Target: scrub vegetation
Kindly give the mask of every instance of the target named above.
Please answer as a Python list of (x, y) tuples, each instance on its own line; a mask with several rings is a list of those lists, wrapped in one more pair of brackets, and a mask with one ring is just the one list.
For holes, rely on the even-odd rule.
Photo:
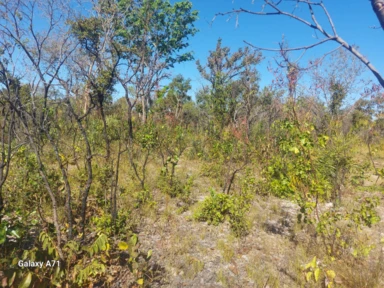
[[(365, 68), (381, 83), (379, 72), (367, 64), (356, 47), (349, 49), (347, 44), (303, 66), (292, 60), (292, 50), (282, 42), (276, 56), (275, 79), (271, 85), (261, 88), (258, 66), (265, 57), (257, 48), (248, 46), (235, 50), (218, 40), (206, 59), (198, 59), (195, 64), (205, 84), (192, 98), (190, 80), (181, 75), (171, 75), (174, 65), (194, 59), (187, 40), (198, 32), (194, 25), (198, 15), (189, 1), (171, 3), (160, 0), (103, 0), (86, 3), (57, 0), (0, 1), (0, 287), (354, 287), (384, 287), (384, 269), (384, 204), (384, 124), (383, 87), (364, 77)], [(312, 19), (320, 28), (312, 8), (322, 2), (297, 1), (297, 5), (307, 5), (312, 13)], [(281, 1), (265, 1), (265, 5), (282, 15)], [(376, 14), (380, 15), (380, 1), (372, 1)], [(336, 42), (345, 41), (336, 35)], [(230, 13), (250, 13), (243, 10)]]

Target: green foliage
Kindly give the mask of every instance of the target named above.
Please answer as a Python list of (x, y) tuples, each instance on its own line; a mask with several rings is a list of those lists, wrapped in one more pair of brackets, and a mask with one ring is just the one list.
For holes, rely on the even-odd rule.
[(107, 127), (107, 131), (109, 136), (112, 141), (122, 139), (124, 138), (124, 132), (128, 129), (126, 126), (126, 121), (121, 121), (121, 116), (116, 113), (117, 114), (109, 115), (106, 117)]
[[(312, 135), (313, 127), (309, 125), (305, 125), (305, 130), (300, 130), (298, 124), (287, 120), (274, 124), (277, 139), (272, 158), (265, 166), (263, 173), (265, 175), (267, 188), (270, 193), (279, 197), (290, 198), (297, 196), (306, 198), (320, 193), (323, 199), (328, 197), (330, 190), (329, 182), (317, 170), (313, 169), (314, 165), (312, 155), (315, 143)], [(325, 144), (326, 138), (322, 137), (318, 143), (321, 149)]]
[(139, 191), (134, 194), (135, 200), (135, 208), (140, 208), (138, 207), (145, 206), (152, 207), (156, 205), (156, 203), (157, 202), (153, 201), (153, 197), (149, 190), (145, 189)]
[(247, 46), (245, 49), (240, 48), (237, 52), (231, 53), (229, 47), (222, 47), (222, 39), (218, 39), (215, 51), (210, 51), (206, 67), (202, 66), (199, 60), (196, 62), (198, 70), (203, 78), (210, 82), (210, 86), (205, 87), (197, 94), (197, 103), (212, 116), (215, 120), (213, 124), (221, 130), (234, 119), (236, 108), (241, 105), (246, 105), (251, 106), (255, 99), (258, 89), (257, 81), (258, 81), (256, 66), (260, 61), (261, 56), (257, 51), (252, 52)]
[[(75, 241), (71, 241), (66, 244), (66, 249), (64, 249), (68, 255), (72, 257), (72, 262), (68, 262), (67, 265), (74, 265), (72, 269), (66, 270), (66, 273), (72, 273), (66, 276), (67, 282), (72, 280), (74, 285), (82, 286), (87, 283), (93, 283), (93, 280), (105, 276), (106, 268), (106, 261), (109, 256), (108, 252), (110, 248), (109, 241), (108, 237), (104, 233), (99, 233), (97, 238), (92, 243), (87, 246), (85, 246), (80, 250), (80, 246)], [(82, 251), (88, 252), (84, 255)], [(77, 261), (73, 261), (75, 257)]]
[[(341, 196), (342, 186), (347, 185), (348, 178), (352, 170), (359, 167), (353, 160), (351, 153), (355, 138), (351, 136), (332, 132), (331, 137), (323, 134), (317, 134), (313, 126), (308, 124), (285, 120), (275, 124), (273, 132), (276, 139), (276, 145), (266, 149), (269, 153), (267, 161), (264, 160), (263, 174), (265, 178), (264, 187), (272, 194), (279, 197), (289, 198), (297, 202), (301, 208), (298, 217), (299, 223), (305, 223), (313, 226), (316, 230), (317, 237), (331, 261), (359, 247), (361, 253), (367, 255), (372, 248), (369, 245), (362, 249), (361, 244), (353, 240), (352, 235), (363, 226), (370, 227), (379, 221), (375, 208), (378, 204), (378, 200), (374, 198), (364, 198), (356, 203), (355, 208), (349, 211), (336, 206), (341, 204)], [(307, 281), (313, 281), (318, 282), (321, 272), (329, 283), (334, 279), (328, 279), (319, 267), (312, 263), (304, 269)], [(334, 200), (334, 207), (323, 212), (320, 203), (330, 200)]]
[(331, 138), (327, 135), (315, 133), (314, 126), (306, 123), (299, 124), (288, 120), (284, 120), (275, 124), (273, 130), (277, 138), (276, 147), (269, 148), (271, 155), (270, 161), (265, 162), (263, 173), (266, 180), (265, 184), (268, 191), (272, 194), (281, 197), (295, 199), (298, 197), (305, 199), (312, 199), (315, 197), (323, 201), (331, 200), (339, 201), (342, 186), (346, 184), (353, 163), (351, 155), (353, 139), (346, 139), (341, 135), (336, 135)]
[(120, 211), (117, 218), (113, 224), (112, 216), (109, 214), (104, 214), (100, 216), (94, 216), (91, 221), (99, 231), (103, 231), (106, 235), (111, 236), (112, 234), (116, 234), (118, 235), (124, 232), (124, 231), (128, 231), (133, 227), (130, 227), (129, 223), (129, 219), (131, 215), (131, 211)]
[[(10, 212), (7, 211), (0, 224), (0, 245), (5, 244), (3, 245), (8, 245), (13, 246), (12, 243), (9, 243), (10, 239), (15, 245), (20, 244), (27, 231), (38, 224), (38, 220), (36, 218), (36, 210), (29, 214), (27, 214), (23, 211), (22, 210)], [(28, 218), (29, 222), (26, 221)]]
[(100, 234), (98, 238), (94, 241), (94, 243), (87, 247), (82, 248), (89, 253), (90, 257), (93, 257), (94, 255), (99, 253), (99, 251), (108, 251), (109, 247), (108, 241), (108, 237), (104, 234)]
[(0, 260), (0, 268), (4, 273), (4, 281), (8, 281), (8, 286), (17, 285), (24, 285), (25, 288), (33, 275), (29, 275), (29, 272), (24, 269), (21, 269), (18, 265), (18, 261), (23, 260), (35, 259), (35, 249), (30, 254), (28, 250), (22, 249), (22, 247), (30, 247), (34, 241), (28, 231), (36, 229), (39, 222), (36, 218), (36, 211), (29, 213), (24, 210), (10, 211), (6, 210), (1, 220), (0, 227), (0, 248), (3, 256)]
[(194, 101), (187, 101), (183, 106), (182, 120), (186, 128), (191, 127), (195, 128), (195, 129), (199, 126), (200, 114), (201, 112)]
[[(366, 245), (357, 241), (353, 238), (354, 231), (360, 230), (364, 226), (370, 227), (381, 220), (380, 219), (375, 209), (378, 204), (378, 198), (363, 198), (356, 202), (360, 203), (359, 208), (353, 208), (352, 211), (348, 211), (340, 209), (333, 209), (322, 213), (315, 223), (316, 231), (321, 240), (321, 242), (325, 247), (327, 255), (334, 259), (341, 256), (346, 253), (358, 254), (356, 251), (362, 251), (363, 255), (367, 256), (372, 249), (371, 245)], [(314, 204), (311, 209), (316, 210), (318, 209)], [(319, 214), (317, 210), (315, 214)]]
[[(71, 287), (81, 287), (105, 276), (107, 260), (109, 256), (108, 250), (110, 249), (108, 237), (102, 233), (90, 244), (81, 248), (78, 242), (74, 241), (68, 241), (65, 245), (62, 250), (65, 256), (65, 261), (59, 258), (56, 244), (54, 240), (48, 233), (43, 231), (40, 234), (38, 243), (32, 249), (21, 251), (23, 253), (10, 259), (9, 266), (4, 270), (8, 278), (8, 284), (11, 286), (18, 283), (19, 287), (45, 287), (48, 285), (53, 285), (60, 288), (65, 283)], [(42, 263), (40, 268), (26, 267), (21, 267), (18, 265), (19, 261), (29, 261)]]
[(228, 216), (233, 208), (234, 204), (232, 196), (220, 193), (217, 193), (212, 189), (210, 193), (210, 197), (206, 198), (202, 204), (200, 209), (195, 216), (195, 219), (208, 222), (210, 224), (217, 225), (220, 223), (224, 222), (226, 216)]
[(87, 130), (88, 139), (92, 148), (93, 151), (103, 151), (104, 140), (103, 139), (103, 138), (99, 136), (102, 135), (103, 131), (103, 123), (101, 119), (97, 118), (93, 118), (88, 121)]
[(171, 82), (168, 86), (169, 91), (168, 89), (167, 97), (171, 98), (174, 105), (175, 105), (179, 102), (183, 104), (187, 101), (191, 101), (191, 97), (187, 94), (191, 87), (190, 82), (192, 81), (189, 79), (184, 79), (184, 77), (180, 74), (179, 74), (173, 78)]
[(306, 281), (310, 283), (321, 283), (320, 279), (324, 282), (327, 288), (332, 288), (336, 277), (336, 273), (332, 270), (328, 270), (323, 267), (319, 266), (316, 256), (312, 259), (312, 261), (305, 265), (303, 267), (302, 271), (304, 272)]
[(79, 19), (75, 22), (70, 23), (71, 25), (72, 33), (79, 39), (81, 46), (91, 53), (89, 54), (97, 55), (99, 46), (101, 41), (102, 33), (102, 24), (101, 20), (95, 17), (91, 17), (86, 19)]
[(58, 257), (58, 256), (53, 239), (45, 232), (41, 232), (39, 238), (39, 240), (42, 246), (42, 250), (48, 252), (48, 255), (53, 256), (56, 260)]
[(352, 114), (352, 123), (354, 128), (358, 131), (365, 128), (369, 125), (371, 121), (371, 117), (372, 113), (364, 113), (366, 112), (362, 109), (359, 109), (359, 106)]
[(331, 263), (347, 254), (351, 254), (355, 260), (366, 258), (376, 246), (355, 239), (354, 232), (361, 229), (364, 225), (370, 227), (374, 224), (380, 221), (377, 212), (374, 210), (378, 204), (378, 198), (366, 198), (364, 199), (359, 199), (360, 207), (355, 208), (351, 211), (332, 209), (321, 214), (316, 224), (316, 231), (326, 249), (327, 256), (324, 260), (323, 264), (319, 267), (316, 257), (309, 263), (302, 268), (307, 282), (318, 282), (322, 278), (327, 283), (327, 287), (333, 287), (333, 282), (336, 276), (335, 272), (326, 268)]
[(217, 225), (223, 222), (227, 219), (230, 221), (231, 229), (236, 236), (242, 236), (247, 234), (248, 228), (248, 224), (246, 223), (245, 214), (249, 209), (250, 205), (249, 196), (239, 196), (229, 195), (221, 193), (217, 193), (211, 188), (210, 196), (205, 199), (201, 204), (198, 210), (194, 213), (194, 218), (199, 221), (205, 221), (213, 225)]
[(135, 139), (142, 149), (145, 150), (149, 151), (157, 145), (158, 141), (158, 134), (156, 130), (156, 128), (153, 123), (147, 123), (147, 124), (140, 126), (140, 127), (136, 133), (136, 135)]
[(344, 135), (340, 133), (335, 134), (330, 139), (327, 135), (327, 145), (322, 146), (326, 149), (318, 149), (319, 155), (314, 167), (321, 173), (330, 184), (332, 193), (331, 195), (331, 199), (340, 203), (342, 188), (347, 185), (353, 171), (353, 169), (357, 164), (353, 158), (352, 150), (356, 140), (355, 136), (349, 135)]
[(190, 199), (189, 198), (194, 181), (194, 177), (190, 177), (184, 181), (179, 179), (175, 177), (170, 182), (170, 178), (164, 175), (160, 175), (160, 176), (157, 181), (157, 186), (162, 192), (171, 196), (172, 197), (179, 197), (184, 200)]
[(95, 178), (95, 180), (91, 189), (91, 193), (96, 196), (97, 203), (106, 208), (108, 203), (109, 203), (110, 198), (108, 194), (107, 194), (110, 189), (111, 184), (113, 175), (113, 168), (109, 165), (105, 165), (96, 164), (93, 168), (93, 174)]
[(250, 160), (251, 157), (252, 147), (246, 143), (235, 138), (233, 134), (230, 131), (224, 130), (218, 139), (212, 140), (210, 144), (206, 149), (207, 157), (204, 158), (209, 161), (203, 164), (201, 173), (216, 180), (219, 185), (224, 188), (223, 191), (229, 194), (228, 185), (233, 184), (235, 174), (243, 169)]
[(367, 177), (367, 172), (369, 171), (370, 163), (368, 162), (366, 162), (361, 164), (357, 163), (351, 167), (351, 175), (350, 179), (351, 185), (353, 185), (355, 187), (360, 186), (364, 184), (364, 181)]
[(182, 116), (183, 107), (186, 102), (191, 101), (191, 97), (187, 94), (191, 87), (190, 83), (191, 79), (186, 79), (180, 74), (173, 78), (170, 84), (162, 89), (162, 90), (158, 92), (156, 104), (154, 109), (159, 112), (165, 115), (171, 113), (176, 119), (180, 119)]
[(26, 146), (21, 146), (16, 152), (14, 156), (13, 163), (13, 169), (11, 169), (9, 176), (9, 181), (5, 185), (6, 189), (12, 193), (13, 197), (9, 197), (9, 203), (10, 207), (19, 207), (23, 204), (28, 205), (35, 207), (36, 200), (39, 198), (41, 191), (44, 191), (44, 186), (42, 178), (38, 171), (38, 165), (37, 160), (35, 155), (29, 151)]
[[(153, 122), (148, 122), (144, 124), (139, 126), (136, 133), (133, 143), (129, 143), (128, 155), (129, 159), (130, 165), (136, 178), (140, 184), (140, 193), (147, 193), (148, 189), (146, 181), (147, 171), (147, 166), (151, 159), (153, 153), (158, 145), (158, 132)], [(146, 196), (141, 200), (145, 200)]]
[(87, 283), (92, 283), (91, 280), (101, 276), (105, 274), (106, 270), (106, 266), (98, 261), (99, 260), (92, 259), (90, 263), (87, 266), (83, 267), (82, 265), (76, 266), (74, 268), (74, 276), (76, 280), (76, 283), (80, 286), (82, 286)]
[(180, 125), (173, 127), (162, 125), (159, 131), (159, 139), (158, 152), (162, 160), (162, 166), (159, 177), (157, 181), (157, 186), (162, 192), (174, 197), (179, 197), (184, 201), (187, 207), (191, 203), (190, 194), (194, 179), (192, 177), (185, 180), (176, 175), (176, 168), (179, 163), (180, 159), (187, 147), (191, 138), (190, 131), (186, 130)]
[(374, 209), (378, 206), (379, 202), (379, 198), (377, 197), (368, 197), (364, 199), (360, 199), (358, 202), (362, 204), (360, 204), (360, 208), (355, 209), (348, 215), (348, 219), (351, 219), (355, 225), (359, 228), (361, 226), (366, 226), (370, 227), (380, 221), (380, 218), (377, 213)]
[(174, 64), (191, 60), (193, 55), (189, 52), (179, 53), (182, 49), (186, 49), (189, 45), (186, 39), (190, 36), (194, 35), (197, 31), (194, 27), (194, 23), (197, 19), (198, 11), (192, 11), (192, 3), (188, 1), (183, 1), (177, 2), (173, 5), (167, 1), (158, 0), (154, 1), (144, 0), (133, 1), (123, 0), (118, 0), (119, 9), (125, 14), (123, 27), (118, 27), (117, 33), (118, 37), (118, 43), (122, 45), (125, 57), (141, 57), (141, 53), (146, 59), (153, 53), (159, 55), (160, 59), (166, 63), (166, 68), (173, 67)]
[(347, 95), (345, 87), (341, 83), (334, 80), (332, 80), (330, 84), (331, 97), (330, 110), (332, 115), (337, 115), (340, 113), (340, 109)]
[(159, 136), (158, 139), (158, 152), (162, 160), (163, 168), (162, 166), (161, 175), (165, 176), (169, 176), (171, 181), (175, 174), (175, 169), (179, 162), (180, 158), (186, 149), (189, 143), (190, 137), (190, 131), (184, 129), (180, 124), (175, 127), (169, 127), (163, 124), (158, 131)]
[(131, 272), (136, 277), (136, 283), (140, 285), (144, 285), (145, 281), (150, 277), (151, 273), (151, 269), (149, 265), (149, 262), (152, 256), (152, 249), (145, 253), (139, 250), (140, 245), (136, 234), (134, 234), (130, 237), (128, 242), (124, 242), (122, 241), (118, 243), (118, 250), (124, 251), (128, 253), (128, 256), (126, 260), (129, 268)]
[[(4, 270), (6, 275), (8, 276), (8, 285), (13, 287), (12, 285), (18, 284), (18, 287), (29, 287), (35, 285), (44, 285), (44, 279), (50, 279), (50, 283), (56, 286), (60, 284), (64, 275), (64, 271), (60, 267), (60, 263), (54, 242), (50, 236), (46, 233), (42, 232), (39, 237), (40, 247), (34, 247), (31, 249), (22, 251), (18, 251), (19, 255), (14, 255), (14, 259), (10, 259), (9, 266)], [(19, 266), (20, 261), (24, 263), (29, 261), (42, 263), (42, 267), (38, 268)]]

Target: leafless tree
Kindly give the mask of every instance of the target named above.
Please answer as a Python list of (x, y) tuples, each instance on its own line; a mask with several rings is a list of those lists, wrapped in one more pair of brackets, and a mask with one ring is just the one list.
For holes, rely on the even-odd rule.
[[(15, 137), (14, 128), (16, 119), (15, 118), (15, 108), (17, 99), (18, 87), (12, 82), (16, 80), (9, 73), (7, 70), (3, 59), (0, 59), (0, 108), (1, 106), (0, 115), (0, 163), (0, 213), (3, 212), (4, 206), (4, 202), (2, 190), (9, 172), (12, 154), (15, 148), (14, 147), (13, 141)], [(2, 218), (0, 214), (0, 223)]]
[[(42, 135), (46, 136), (54, 152), (64, 180), (67, 194), (66, 207), (68, 222), (72, 223), (71, 200), (71, 192), (66, 172), (60, 156), (58, 141), (51, 132), (52, 120), (51, 114), (53, 109), (49, 105), (50, 101), (57, 101), (54, 89), (56, 79), (69, 56), (75, 48), (64, 21), (69, 18), (71, 9), (69, 3), (61, 0), (54, 0), (42, 1), (38, 0), (28, 1), (21, 0), (19, 1), (0, 1), (0, 37), (2, 41), (2, 48), (15, 47), (17, 51), (9, 61), (16, 61), (16, 54), (20, 60), (15, 66), (18, 73), (28, 85), (30, 93), (27, 105), (18, 104), (14, 108), (21, 123), (29, 145), (36, 156), (39, 172), (51, 201), (53, 217), (53, 224), (56, 231), (58, 252), (61, 259), (64, 259), (61, 248), (62, 240), (60, 221), (58, 214), (58, 197), (55, 185), (49, 178), (47, 170), (48, 164), (44, 162), (44, 143)], [(42, 23), (37, 24), (37, 18), (41, 19)], [(44, 25), (45, 29), (41, 29), (38, 25)], [(12, 106), (12, 101), (7, 102)], [(71, 237), (71, 230), (68, 235)]]
[(86, 174), (86, 179), (84, 184), (79, 193), (81, 205), (80, 212), (81, 221), (80, 226), (83, 241), (84, 240), (86, 223), (87, 222), (86, 215), (88, 204), (88, 198), (92, 183), (93, 183), (93, 174), (92, 161), (94, 156), (95, 156), (92, 150), (85, 124), (85, 120), (89, 117), (91, 113), (95, 108), (96, 103), (90, 103), (83, 109), (79, 106), (76, 107), (76, 100), (81, 99), (85, 99), (90, 96), (86, 94), (89, 92), (87, 87), (82, 81), (83, 72), (82, 67), (78, 67), (78, 59), (77, 55), (72, 55), (66, 65), (66, 69), (68, 73), (60, 75), (56, 77), (60, 84), (60, 86), (64, 92), (64, 98), (61, 103), (66, 106), (70, 115), (75, 122), (81, 136), (81, 141), (84, 145), (84, 159)]

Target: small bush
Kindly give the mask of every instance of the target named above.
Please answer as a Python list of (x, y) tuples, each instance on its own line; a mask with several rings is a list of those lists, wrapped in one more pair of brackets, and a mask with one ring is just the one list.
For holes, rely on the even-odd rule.
[(178, 197), (183, 203), (178, 211), (180, 213), (187, 211), (190, 206), (193, 202), (191, 195), (191, 190), (194, 181), (194, 177), (190, 177), (185, 180), (181, 180), (177, 177), (173, 175), (172, 179), (168, 176), (164, 175), (160, 175), (157, 182), (157, 186), (163, 193), (167, 194), (173, 198)]
[(191, 192), (191, 188), (193, 184), (194, 179), (192, 177), (187, 179), (186, 180), (186, 181), (181, 180), (177, 177), (173, 176), (172, 178), (168, 176), (162, 175), (161, 174), (157, 181), (157, 188), (161, 190), (162, 192), (171, 196), (172, 197), (176, 197), (187, 198), (189, 197)]
[(232, 232), (238, 237), (243, 236), (247, 234), (249, 228), (246, 222), (245, 217), (245, 213), (249, 210), (249, 205), (246, 200), (247, 198), (243, 196), (237, 196), (220, 193), (216, 193), (212, 188), (210, 197), (206, 198), (202, 203), (199, 209), (195, 212), (194, 218), (199, 221), (203, 221), (213, 225), (217, 225), (223, 222), (228, 219), (230, 223)]
[(96, 226), (97, 230), (102, 231), (107, 235), (109, 236), (113, 234), (120, 234), (127, 231), (130, 231), (132, 227), (129, 222), (130, 217), (131, 215), (131, 211), (127, 210), (129, 211), (122, 211), (119, 213), (115, 223), (113, 223), (112, 216), (109, 214), (104, 214), (100, 216), (93, 216), (91, 222)]
[(217, 225), (225, 221), (226, 216), (230, 215), (231, 210), (233, 210), (234, 203), (232, 197), (228, 195), (220, 193), (217, 193), (213, 190), (211, 190), (211, 195), (203, 201), (201, 208), (195, 216), (198, 221), (202, 221), (207, 222), (210, 224)]

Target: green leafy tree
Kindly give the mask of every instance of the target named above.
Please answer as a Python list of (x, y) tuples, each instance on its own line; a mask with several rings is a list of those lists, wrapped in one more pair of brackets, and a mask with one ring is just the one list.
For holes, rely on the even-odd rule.
[(257, 52), (253, 52), (248, 48), (243, 49), (241, 48), (232, 54), (229, 47), (222, 47), (222, 40), (218, 39), (215, 51), (210, 51), (206, 66), (202, 65), (199, 60), (195, 62), (202, 77), (209, 82), (209, 86), (205, 87), (198, 95), (197, 102), (212, 114), (218, 126), (222, 129), (233, 120), (240, 102), (251, 104), (249, 97), (254, 96), (259, 87), (256, 85), (258, 78), (254, 75), (257, 75), (256, 65), (261, 61), (261, 55)]
[[(141, 0), (135, 1), (119, 0), (118, 4), (122, 17), (119, 28), (117, 32), (118, 42), (117, 49), (121, 58), (119, 74), (119, 80), (125, 91), (125, 95), (129, 108), (129, 121), (131, 121), (131, 113), (133, 108), (137, 102), (141, 102), (141, 110), (142, 122), (146, 122), (148, 110), (153, 103), (151, 96), (161, 80), (170, 76), (166, 71), (178, 63), (188, 61), (193, 59), (192, 52), (184, 52), (189, 45), (187, 39), (198, 31), (194, 26), (198, 12), (192, 10), (192, 3), (188, 1), (184, 1), (178, 2), (172, 5), (170, 2), (161, 0)], [(134, 87), (134, 92), (135, 100), (130, 99), (130, 94), (129, 87)]]
[(331, 97), (331, 101), (330, 106), (329, 108), (332, 115), (336, 116), (341, 113), (340, 112), (343, 102), (347, 95), (345, 91), (345, 89), (342, 84), (336, 81), (332, 80), (330, 84)]
[(160, 108), (163, 112), (168, 113), (172, 113), (176, 119), (180, 119), (182, 115), (183, 109), (183, 105), (187, 102), (191, 100), (191, 98), (188, 94), (188, 92), (191, 88), (190, 79), (186, 79), (180, 74), (173, 78), (170, 84), (166, 86), (164, 92), (163, 91), (164, 96), (160, 95), (161, 99), (159, 99)]

